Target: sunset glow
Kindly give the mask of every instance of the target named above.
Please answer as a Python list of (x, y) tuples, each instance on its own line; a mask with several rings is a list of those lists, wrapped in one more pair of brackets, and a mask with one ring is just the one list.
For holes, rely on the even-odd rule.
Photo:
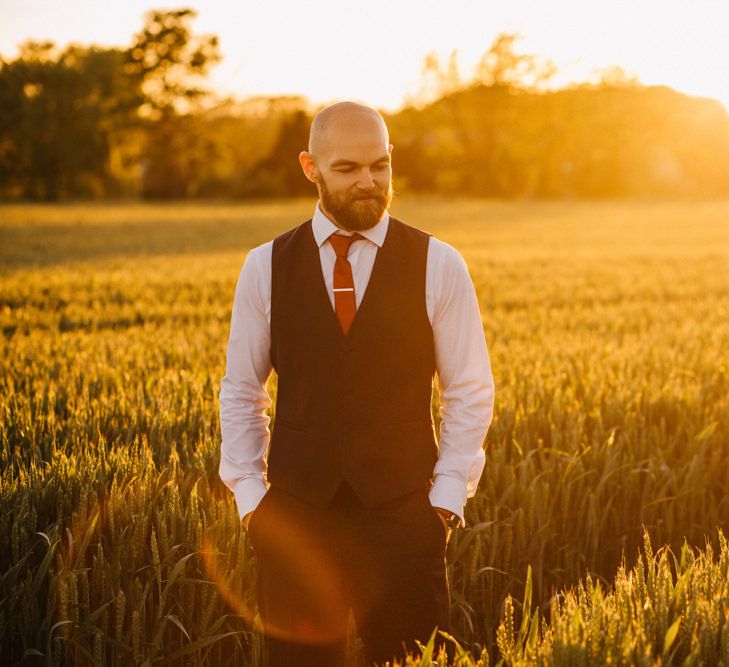
[[(520, 0), (498, 4), (480, 0), (463, 0), (453, 3), (411, 0), (388, 3), (378, 0), (365, 4), (327, 2), (323, 0), (301, 3), (272, 0), (268, 2), (182, 2), (198, 11), (194, 30), (219, 35), (224, 61), (212, 71), (211, 81), (218, 92), (243, 97), (254, 95), (302, 94), (316, 104), (342, 98), (358, 98), (387, 109), (399, 108), (406, 96), (417, 92), (424, 55), (434, 50), (443, 60), (456, 48), (462, 76), (468, 78), (475, 63), (499, 33), (516, 32), (523, 36), (518, 49), (553, 60), (559, 71), (550, 85), (560, 87), (574, 81), (594, 80), (597, 70), (616, 64), (647, 85), (668, 85), (685, 93), (716, 98), (729, 108), (729, 3), (719, 0), (700, 0), (690, 3), (679, 0), (594, 1), (576, 3), (560, 0), (548, 3)], [(159, 6), (148, 0), (122, 3), (96, 3), (89, 0), (74, 0), (67, 3), (30, 0), (22, 3), (0, 0), (0, 52), (6, 59), (14, 56), (18, 44), (27, 39), (49, 39), (62, 46), (70, 42), (126, 45), (140, 28), (145, 11)]]

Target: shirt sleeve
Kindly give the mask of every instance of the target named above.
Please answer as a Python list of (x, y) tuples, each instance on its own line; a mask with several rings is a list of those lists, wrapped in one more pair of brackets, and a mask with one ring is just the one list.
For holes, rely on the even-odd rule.
[(494, 403), (494, 384), (477, 296), (464, 259), (453, 247), (431, 238), (425, 288), (429, 291), (440, 399), (440, 417), (439, 457), (434, 469), (434, 482), (428, 495), (432, 505), (450, 510), (458, 515), (464, 525), (464, 507), (468, 498), (474, 495), (485, 464), (484, 440), (492, 419)]
[(269, 418), (265, 411), (271, 406), (271, 400), (266, 390), (266, 383), (272, 368), (270, 357), (270, 279), (271, 243), (250, 250), (245, 260), (238, 279), (235, 291), (226, 359), (226, 371), (221, 383), (219, 398), (220, 422), (222, 439), (219, 475), (225, 485), (233, 491), (240, 518), (255, 509), (268, 488), (266, 483), (267, 463), (265, 456), (270, 441)]

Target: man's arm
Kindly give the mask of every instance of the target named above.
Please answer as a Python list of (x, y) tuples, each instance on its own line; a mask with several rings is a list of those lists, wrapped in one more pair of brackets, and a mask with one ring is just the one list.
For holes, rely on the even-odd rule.
[(464, 260), (454, 248), (432, 237), (430, 241), (426, 290), (432, 295), (432, 322), (441, 404), (440, 412), (441, 418), (438, 460), (434, 468), (434, 482), (429, 494), (431, 504), (437, 509), (442, 508), (458, 515), (464, 526), (463, 509), (468, 498), (474, 495), (485, 464), (483, 443), (492, 418), (494, 402), (494, 385), (477, 297)]
[(265, 478), (267, 470), (265, 455), (270, 440), (269, 421), (266, 411), (272, 403), (264, 386), (271, 371), (270, 348), (270, 270), (271, 244), (267, 243), (249, 252), (241, 270), (236, 287), (231, 319), (230, 334), (227, 347), (226, 372), (221, 382), (219, 397), (222, 441), (219, 474), (223, 482), (233, 491), (240, 517), (246, 528), (249, 517), (267, 491)]

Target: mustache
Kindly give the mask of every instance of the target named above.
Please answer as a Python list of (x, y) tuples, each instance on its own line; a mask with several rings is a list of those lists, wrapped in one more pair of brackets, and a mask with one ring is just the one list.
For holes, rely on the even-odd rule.
[(358, 192), (352, 196), (352, 199), (357, 200), (362, 199), (373, 198), (381, 201), (385, 199), (385, 193), (378, 189), (374, 189), (374, 190), (363, 192), (362, 191)]

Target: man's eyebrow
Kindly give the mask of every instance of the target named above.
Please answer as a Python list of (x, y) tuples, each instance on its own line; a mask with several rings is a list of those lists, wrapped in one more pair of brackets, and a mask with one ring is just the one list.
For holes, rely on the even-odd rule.
[[(351, 160), (343, 159), (337, 159), (329, 166), (333, 167), (342, 166), (360, 166), (360, 163)], [(381, 162), (388, 161), (389, 163), (389, 155), (384, 155), (373, 162), (372, 164), (376, 164)]]

